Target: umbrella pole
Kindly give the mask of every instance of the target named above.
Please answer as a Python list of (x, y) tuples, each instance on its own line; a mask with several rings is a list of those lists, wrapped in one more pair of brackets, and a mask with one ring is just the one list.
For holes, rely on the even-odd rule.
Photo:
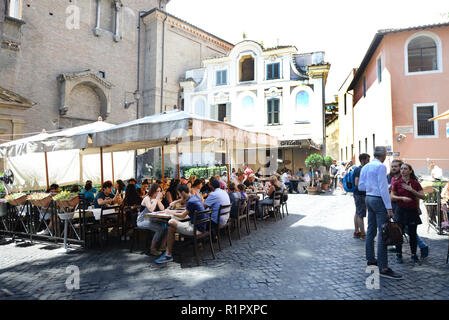
[(165, 172), (164, 157), (164, 146), (162, 146), (161, 149), (161, 163), (162, 175), (162, 179), (166, 178), (165, 177)]
[(80, 152), (79, 157), (80, 173), (80, 184), (84, 184), (83, 181), (83, 156)]
[(229, 185), (231, 181), (230, 180), (230, 162), (228, 145), (228, 141), (226, 138), (225, 143), (226, 150), (225, 148), (226, 154), (226, 159), (227, 173), (227, 177), (228, 185)]
[(49, 182), (48, 165), (47, 152), (44, 152), (45, 162), (46, 177), (47, 191), (50, 187)]
[(179, 151), (178, 142), (176, 142), (176, 148), (177, 164), (177, 176), (179, 180), (180, 178), (180, 166)]
[(112, 179), (113, 183), (115, 181), (114, 172), (114, 163), (113, 152), (111, 152), (111, 158), (112, 174)]
[(103, 149), (104, 148), (100, 147), (100, 163), (101, 179), (101, 184), (102, 186), (104, 181), (103, 168)]

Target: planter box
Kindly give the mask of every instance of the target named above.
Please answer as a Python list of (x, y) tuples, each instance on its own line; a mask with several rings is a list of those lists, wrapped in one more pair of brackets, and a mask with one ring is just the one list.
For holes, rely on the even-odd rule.
[(42, 199), (38, 200), (29, 200), (32, 205), (39, 207), (48, 207), (52, 201), (52, 197), (53, 196), (49, 195), (48, 196)]
[(74, 208), (79, 202), (79, 197), (78, 195), (68, 200), (56, 200), (56, 203), (59, 208)]
[(320, 193), (320, 188), (318, 187), (307, 187), (307, 191), (309, 195), (319, 195)]
[(15, 206), (24, 205), (26, 203), (27, 199), (27, 195), (24, 195), (14, 200), (12, 200), (8, 201), (8, 203)]

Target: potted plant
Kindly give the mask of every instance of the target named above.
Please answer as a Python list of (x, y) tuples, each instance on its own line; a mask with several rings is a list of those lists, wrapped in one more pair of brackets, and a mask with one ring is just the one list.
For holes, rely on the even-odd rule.
[(307, 187), (308, 194), (319, 194), (318, 180), (315, 176), (315, 172), (319, 167), (323, 165), (324, 160), (322, 156), (319, 154), (315, 153), (308, 156), (305, 162), (306, 167), (310, 168), (312, 171), (312, 175), (311, 179), (310, 186)]
[(330, 167), (333, 163), (334, 159), (332, 157), (328, 156), (327, 156), (323, 158), (323, 165), (325, 166), (326, 170), (326, 171), (323, 175), (322, 185), (321, 186), (323, 190), (328, 190), (330, 181), (330, 177), (329, 173)]

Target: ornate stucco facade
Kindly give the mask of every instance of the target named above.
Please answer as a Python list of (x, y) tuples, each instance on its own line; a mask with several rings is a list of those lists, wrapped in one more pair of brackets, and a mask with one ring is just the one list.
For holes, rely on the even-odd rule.
[[(280, 157), (284, 162), (285, 166), (294, 169), (305, 168), (304, 161), (307, 155), (314, 152), (324, 152), (325, 137), (324, 124), (324, 103), (325, 85), (330, 65), (324, 61), (324, 52), (317, 52), (300, 54), (294, 46), (285, 46), (267, 49), (255, 41), (245, 40), (236, 45), (227, 56), (211, 59), (203, 59), (202, 68), (187, 71), (181, 84), (183, 88), (184, 106), (186, 111), (221, 121), (227, 121), (250, 130), (266, 132), (279, 138)], [(193, 159), (194, 162), (212, 162), (214, 159), (205, 159), (203, 154), (203, 159)]]

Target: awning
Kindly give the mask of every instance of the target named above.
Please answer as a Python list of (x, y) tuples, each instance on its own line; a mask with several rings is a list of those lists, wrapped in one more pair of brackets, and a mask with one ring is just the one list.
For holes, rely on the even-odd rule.
[[(103, 147), (104, 152), (143, 149), (175, 144), (185, 144), (191, 142), (195, 144), (199, 142), (208, 144), (212, 141), (225, 140), (236, 145), (252, 146), (257, 147), (278, 147), (278, 138), (259, 132), (251, 132), (225, 122), (216, 121), (184, 112), (184, 111), (176, 110), (150, 116), (127, 122), (101, 131), (95, 132), (92, 136), (93, 148)], [(87, 153), (92, 151), (86, 150)]]
[(444, 119), (448, 120), (449, 118), (449, 110), (445, 111), (447, 112), (444, 112), (441, 114), (435, 117), (428, 120), (429, 121), (440, 120), (444, 120)]
[(76, 127), (66, 129), (53, 133), (49, 134), (45, 132), (37, 135), (17, 140), (14, 140), (0, 145), (0, 158), (21, 156), (30, 153), (36, 153), (60, 151), (64, 150), (83, 149), (88, 148), (89, 144), (89, 136), (98, 131), (113, 127), (115, 126), (109, 123), (103, 122), (100, 117), (99, 121)]

